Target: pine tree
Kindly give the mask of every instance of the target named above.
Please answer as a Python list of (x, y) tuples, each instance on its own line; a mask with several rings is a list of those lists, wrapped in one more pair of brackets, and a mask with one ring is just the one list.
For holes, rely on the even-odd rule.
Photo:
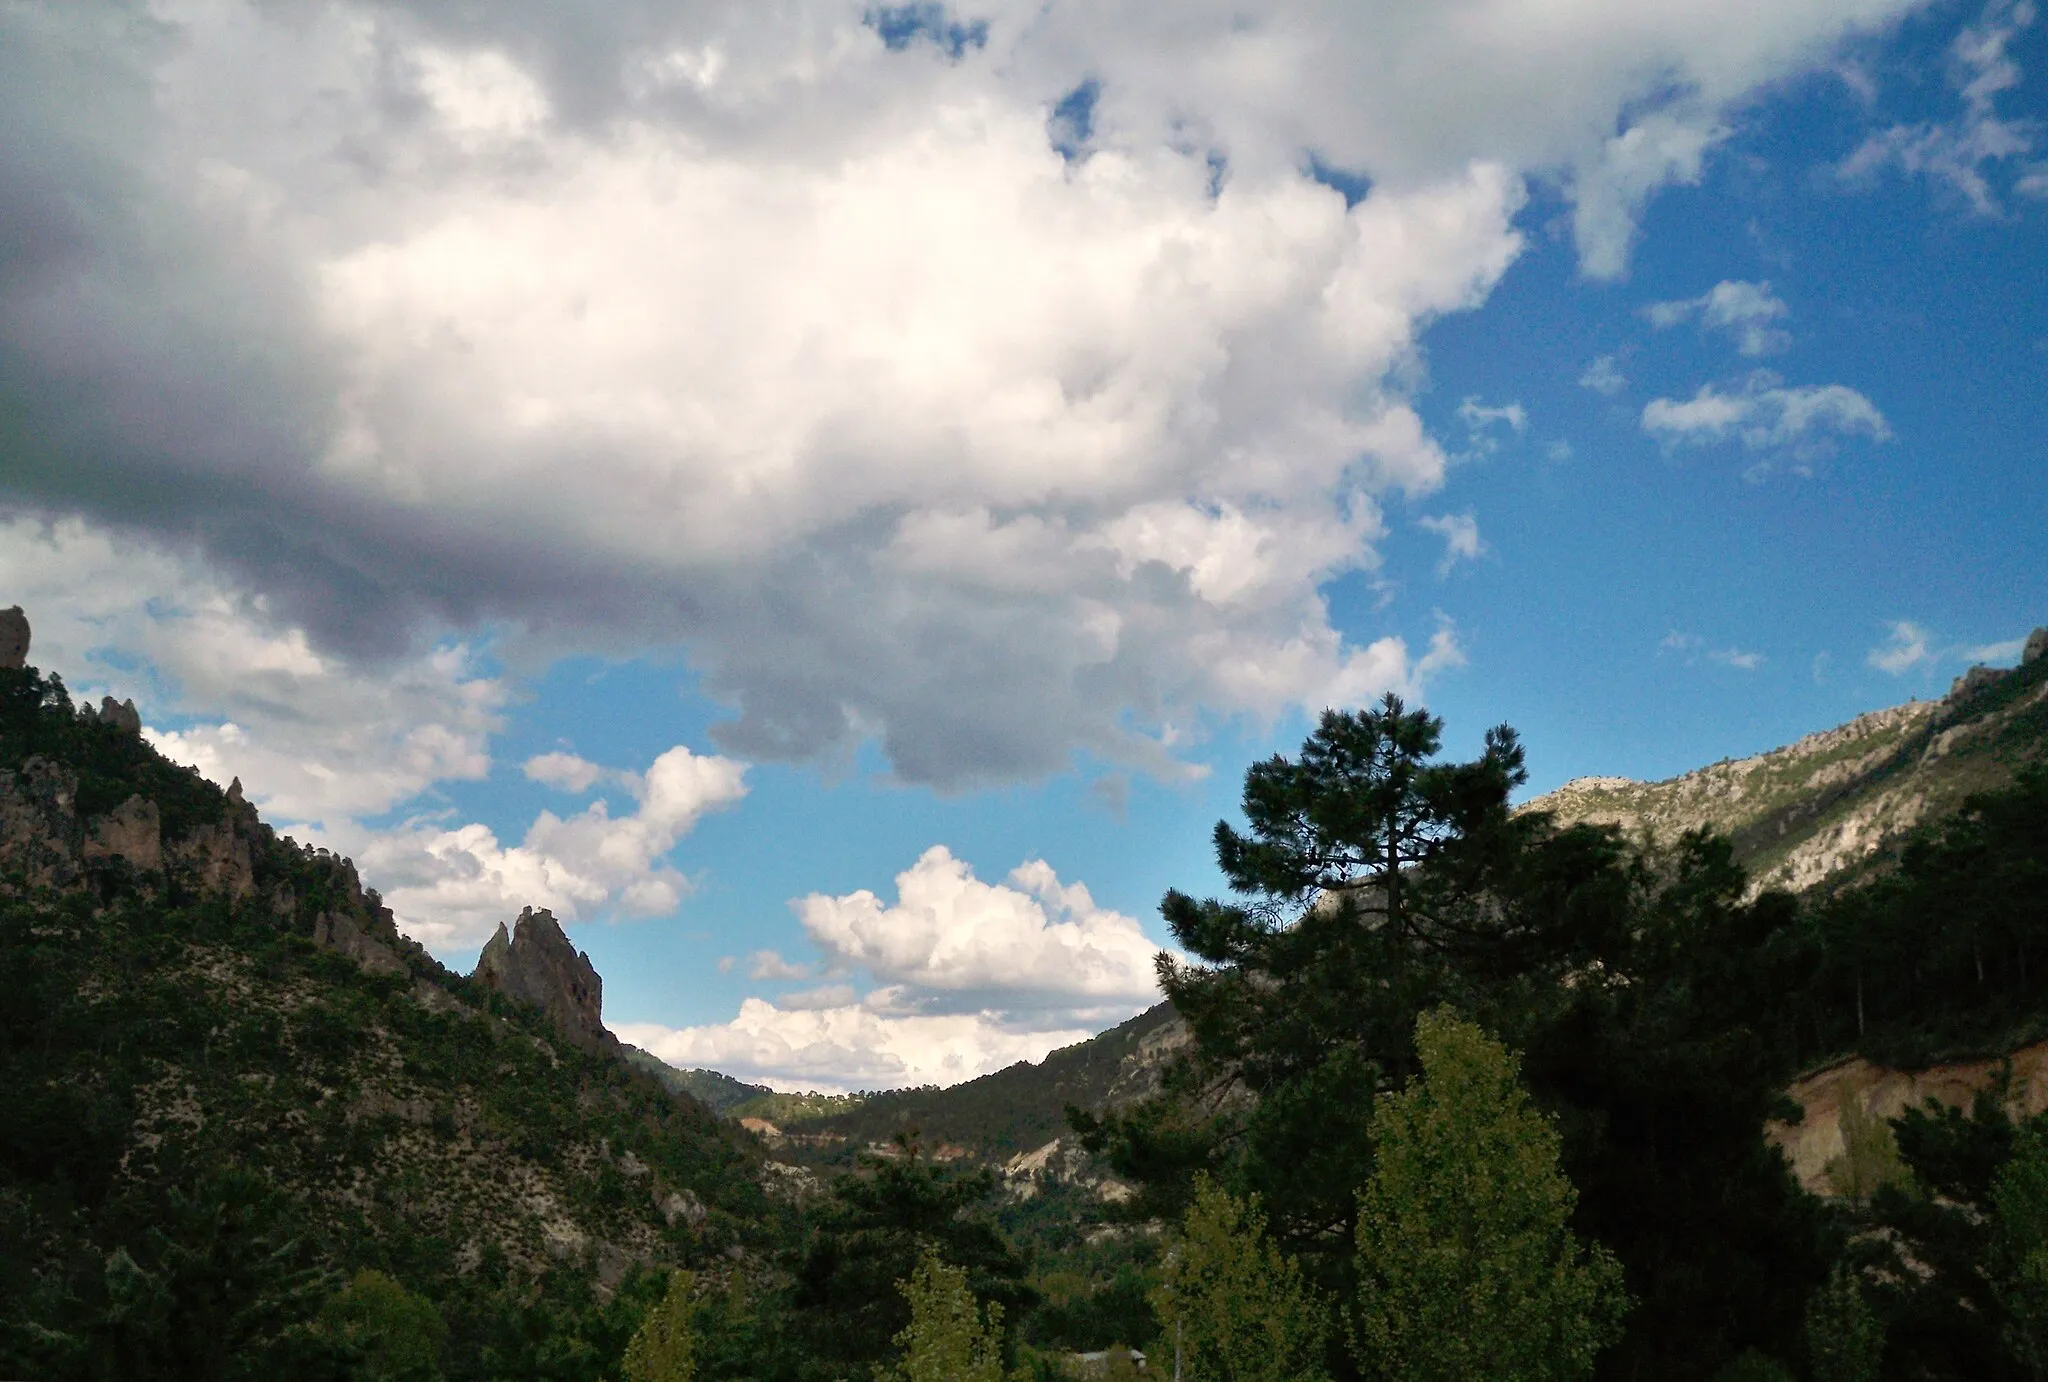
[(1991, 1188), (1993, 1289), (2008, 1318), (2006, 1331), (2008, 1349), (2036, 1381), (2048, 1375), (2048, 1129), (2038, 1119), (2023, 1126), (2014, 1138), (2012, 1156), (1998, 1172)]
[(1379, 1163), (1359, 1197), (1360, 1292), (1352, 1342), (1365, 1375), (1400, 1382), (1553, 1382), (1589, 1376), (1599, 1349), (1618, 1337), (1626, 1304), (1618, 1263), (1598, 1245), (1587, 1254), (1568, 1226), (1577, 1194), (1558, 1167), (1559, 1137), (1518, 1084), (1518, 1061), (1507, 1049), (1445, 1008), (1421, 1015), (1415, 1032), (1422, 1074), (1404, 1090), (1378, 1099), (1371, 1122)]
[(1265, 1220), (1256, 1198), (1243, 1204), (1205, 1177), (1199, 1183), (1178, 1241), (1168, 1249), (1164, 1283), (1149, 1296), (1162, 1325), (1160, 1350), (1171, 1349), (1171, 1365), (1186, 1382), (1313, 1382), (1326, 1376), (1324, 1357), (1329, 1327), (1327, 1307), (1303, 1277), (1297, 1264), (1265, 1237)]

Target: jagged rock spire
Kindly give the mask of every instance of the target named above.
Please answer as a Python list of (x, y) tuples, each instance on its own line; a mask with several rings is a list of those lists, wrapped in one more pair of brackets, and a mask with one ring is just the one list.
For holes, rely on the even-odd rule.
[(542, 1009), (571, 1040), (588, 1048), (608, 1047), (616, 1043), (601, 1021), (601, 980), (586, 954), (577, 951), (548, 909), (525, 908), (510, 933), (503, 922), (483, 949), (472, 977), (484, 986)]

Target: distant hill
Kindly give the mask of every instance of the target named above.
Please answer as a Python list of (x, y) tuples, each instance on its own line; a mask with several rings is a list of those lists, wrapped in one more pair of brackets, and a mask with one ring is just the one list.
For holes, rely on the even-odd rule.
[(671, 1091), (688, 1095), (718, 1114), (731, 1114), (737, 1106), (773, 1093), (768, 1087), (748, 1084), (719, 1072), (706, 1069), (682, 1069), (673, 1066), (641, 1048), (622, 1044), (622, 1056), (633, 1067), (647, 1071)]
[(1549, 811), (1563, 823), (1613, 823), (1635, 836), (1649, 832), (1668, 839), (1688, 829), (1710, 828), (1728, 836), (1759, 886), (1800, 890), (1854, 879), (1916, 825), (1951, 813), (1970, 793), (2010, 786), (2017, 768), (2048, 755), (2048, 631), (2038, 630), (2027, 642), (2025, 660), (2015, 669), (1972, 668), (1940, 701), (1913, 701), (1863, 716), (1764, 754), (1714, 764), (1662, 782), (1646, 783), (1611, 777), (1580, 778), (1526, 804), (1523, 809)]
[(778, 1154), (816, 1161), (861, 1148), (886, 1147), (900, 1133), (915, 1133), (924, 1147), (946, 1158), (964, 1155), (997, 1165), (1043, 1148), (1066, 1132), (1066, 1105), (1095, 1110), (1131, 1102), (1154, 1091), (1169, 1059), (1187, 1039), (1186, 1029), (1169, 1004), (1162, 1003), (1092, 1039), (1054, 1051), (1038, 1062), (1021, 1062), (991, 1074), (947, 1088), (922, 1087), (843, 1098), (819, 1112), (796, 1096), (771, 1096), (785, 1102), (779, 1109), (768, 1099), (739, 1107), (737, 1113), (769, 1118), (779, 1132), (795, 1139), (777, 1147)]

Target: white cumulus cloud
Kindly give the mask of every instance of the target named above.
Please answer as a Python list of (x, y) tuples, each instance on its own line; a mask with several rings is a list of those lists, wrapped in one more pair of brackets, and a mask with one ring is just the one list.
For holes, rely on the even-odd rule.
[(1902, 675), (1933, 660), (1936, 656), (1930, 644), (1930, 634), (1925, 628), (1912, 622), (1902, 620), (1892, 623), (1887, 641), (1869, 651), (1865, 660), (1870, 666), (1894, 676)]
[(1859, 392), (1841, 384), (1782, 387), (1769, 375), (1758, 375), (1734, 393), (1707, 384), (1691, 400), (1652, 399), (1641, 413), (1642, 429), (1665, 443), (1701, 445), (1736, 440), (1755, 451), (1858, 434), (1878, 443), (1891, 439), (1891, 428), (1873, 403)]
[(1661, 301), (1647, 305), (1642, 311), (1653, 327), (1662, 330), (1696, 318), (1706, 327), (1726, 332), (1735, 339), (1741, 355), (1759, 356), (1788, 348), (1792, 338), (1778, 323), (1791, 314), (1787, 304), (1771, 292), (1770, 284), (1727, 279), (1696, 298)]
[(542, 810), (518, 843), (507, 845), (479, 822), (450, 826), (427, 817), (380, 830), (351, 821), (305, 834), (353, 858), (366, 879), (376, 885), (407, 932), (438, 951), (465, 947), (481, 940), (525, 906), (548, 907), (566, 922), (608, 915), (653, 916), (673, 912), (692, 888), (687, 877), (665, 860), (704, 814), (730, 807), (746, 796), (745, 765), (725, 757), (699, 754), (678, 745), (657, 757), (639, 780), (637, 809), (616, 818), (602, 799), (567, 818)]
[(1026, 861), (1000, 882), (985, 882), (944, 846), (932, 846), (896, 878), (894, 901), (864, 889), (840, 895), (812, 894), (791, 903), (821, 958), (817, 965), (794, 963), (769, 950), (752, 956), (751, 978), (810, 981), (822, 971), (839, 979), (817, 987), (745, 1000), (731, 1022), (678, 1028), (643, 1023), (620, 1028), (621, 1036), (681, 1065), (706, 1065), (783, 1088), (845, 1089), (968, 1079), (1086, 1037), (1159, 1001), (1153, 944), (1132, 918), (1098, 905), (1084, 884), (1063, 882), (1045, 861)]

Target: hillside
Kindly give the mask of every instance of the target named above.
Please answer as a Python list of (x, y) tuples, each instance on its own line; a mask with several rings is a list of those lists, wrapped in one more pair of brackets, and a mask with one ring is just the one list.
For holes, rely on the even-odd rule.
[[(608, 1303), (657, 1264), (713, 1261), (757, 1247), (773, 1221), (745, 1137), (625, 1062), (596, 1017), (596, 978), (544, 914), (528, 917), (475, 979), (452, 974), (405, 938), (348, 861), (277, 836), (241, 797), (165, 760), (139, 737), (132, 706), (76, 711), (58, 680), (0, 665), (0, 964), (9, 996), (0, 1009), (0, 1122), (0, 1376), (224, 1376), (267, 1359), (291, 1376), (328, 1376), (306, 1319), (354, 1270), (375, 1266), (434, 1303), (451, 1334), (449, 1377), (567, 1376), (542, 1357), (616, 1357), (639, 1312)], [(526, 1000), (542, 963), (588, 975), (562, 995), (584, 1005), (586, 1027)], [(221, 1286), (260, 1279), (256, 1303)]]
[[(841, 1149), (887, 1145), (897, 1134), (915, 1132), (927, 1148), (999, 1163), (1044, 1147), (1066, 1131), (1065, 1108), (1070, 1104), (1090, 1110), (1119, 1105), (1152, 1093), (1168, 1059), (1186, 1040), (1186, 1029), (1164, 1002), (1092, 1039), (1051, 1052), (1040, 1063), (1021, 1062), (977, 1079), (943, 1089), (929, 1087), (871, 1094), (819, 1115), (793, 1104), (776, 1126), (783, 1133), (800, 1132), (804, 1139), (788, 1150), (828, 1155)], [(776, 1106), (763, 1100), (736, 1112), (769, 1114)]]
[(1761, 755), (1717, 763), (1662, 782), (1645, 783), (1614, 777), (1582, 777), (1526, 804), (1524, 809), (1548, 811), (1563, 824), (1612, 822), (1634, 836), (1649, 832), (1667, 840), (1686, 830), (1708, 828), (1728, 836), (1757, 886), (1804, 890), (1826, 880), (1846, 881), (1918, 824), (1948, 815), (1971, 793), (2009, 785), (2017, 769), (2048, 754), (2048, 630), (2037, 630), (2027, 643), (2023, 662), (2015, 669), (1972, 668), (1940, 701), (1914, 701), (1872, 713)]

